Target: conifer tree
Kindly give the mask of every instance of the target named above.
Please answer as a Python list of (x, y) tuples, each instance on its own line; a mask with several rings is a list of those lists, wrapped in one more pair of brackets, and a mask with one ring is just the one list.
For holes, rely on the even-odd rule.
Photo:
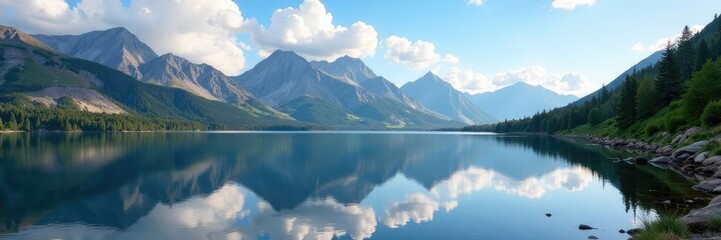
[(700, 43), (699, 44), (697, 53), (696, 64), (694, 70), (695, 71), (697, 71), (701, 69), (706, 62), (711, 56), (710, 57), (710, 52), (708, 48), (708, 45), (705, 39), (702, 39)]
[(14, 115), (15, 114), (10, 114), (10, 118), (8, 124), (8, 130), (18, 130), (18, 124), (16, 119)]
[(635, 77), (627, 76), (623, 83), (620, 94), (620, 100), (617, 109), (617, 113), (616, 118), (619, 128), (626, 128), (630, 126), (634, 123), (636, 115), (636, 97), (637, 85)]
[(669, 42), (664, 52), (659, 64), (659, 72), (655, 82), (655, 86), (658, 98), (657, 102), (659, 107), (664, 107), (670, 104), (674, 100), (680, 96), (682, 91), (682, 86), (679, 68), (675, 58), (675, 52), (670, 42)]
[(645, 76), (640, 82), (637, 90), (636, 97), (636, 108), (637, 120), (642, 120), (652, 116), (658, 109), (656, 103), (656, 91), (655, 91), (653, 78), (649, 76)]
[(691, 41), (693, 36), (693, 34), (687, 25), (685, 26), (682, 32), (682, 34), (679, 40), (677, 50), (677, 58), (681, 75), (681, 78), (683, 82), (687, 81), (690, 78), (695, 66), (695, 50)]

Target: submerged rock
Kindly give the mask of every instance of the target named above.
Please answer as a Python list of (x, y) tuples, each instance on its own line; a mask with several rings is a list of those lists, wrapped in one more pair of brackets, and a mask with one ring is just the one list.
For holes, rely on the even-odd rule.
[(547, 213), (545, 214), (547, 217), (551, 217), (553, 215), (551, 213)]
[(589, 239), (599, 239), (599, 238), (593, 235), (592, 235), (587, 238)]
[(639, 156), (635, 158), (635, 162), (638, 164), (647, 164), (649, 162), (647, 158), (643, 156)]
[(621, 234), (626, 233), (626, 231), (622, 229), (621, 230), (620, 228), (619, 233), (623, 233)]

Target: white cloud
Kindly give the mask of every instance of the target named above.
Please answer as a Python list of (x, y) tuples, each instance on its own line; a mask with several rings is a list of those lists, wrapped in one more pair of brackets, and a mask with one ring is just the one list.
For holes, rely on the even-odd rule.
[(531, 66), (527, 67), (498, 73), (490, 77), (470, 69), (464, 69), (456, 67), (450, 67), (445, 69), (444, 79), (448, 82), (455, 88), (461, 91), (473, 94), (492, 91), (520, 82), (524, 82), (533, 85), (540, 85), (555, 92), (563, 94), (572, 94), (577, 96), (581, 96), (591, 92), (595, 89), (589, 82), (588, 78), (579, 73), (567, 73), (563, 75), (550, 74), (547, 70), (539, 66)]
[(480, 73), (474, 71), (470, 69), (464, 69), (456, 67), (451, 67), (446, 70), (443, 79), (450, 83), (453, 87), (463, 92), (468, 92), (473, 94), (483, 92), (493, 91), (497, 89), (493, 83), (492, 83), (491, 79)]
[(539, 177), (532, 177), (519, 181), (513, 179), (493, 171), (480, 168), (472, 167), (468, 169), (454, 173), (450, 178), (435, 187), (431, 191), (444, 192), (450, 199), (457, 199), (460, 195), (469, 193), (487, 188), (492, 188), (496, 190), (513, 194), (532, 199), (537, 199), (542, 197), (549, 191), (560, 189), (564, 189), (568, 191), (579, 191), (585, 188), (591, 182), (592, 176), (591, 172), (587, 169), (580, 167), (556, 169)]
[(253, 233), (269, 233), (271, 239), (334, 239), (334, 237), (341, 237), (347, 235), (354, 239), (361, 239), (370, 238), (376, 228), (376, 216), (372, 208), (368, 208), (355, 205), (350, 205), (346, 206), (332, 199), (325, 200), (314, 200), (306, 202), (290, 211), (276, 212), (271, 210), (262, 212), (257, 216), (253, 218)]
[(247, 45), (237, 40), (236, 37), (245, 23), (237, 4), (231, 0), (178, 1), (174, 0), (132, 0), (127, 8), (122, 6), (119, 0), (81, 0), (74, 9), (62, 0), (34, 0), (22, 1), (0, 0), (0, 23), (11, 25), (32, 33), (57, 34), (78, 34), (94, 30), (101, 30), (118, 26), (126, 27), (143, 41), (160, 54), (170, 52), (196, 63), (207, 63), (229, 75), (239, 74), (245, 67), (244, 49), (248, 49)]
[(417, 70), (428, 68), (441, 60), (440, 55), (435, 50), (435, 46), (433, 43), (419, 40), (415, 42), (412, 42), (406, 38), (393, 35), (383, 40), (383, 46), (387, 49), (384, 56), (389, 61), (403, 64), (412, 69)]
[(440, 205), (437, 201), (433, 200), (425, 195), (418, 193), (413, 193), (406, 200), (402, 201), (391, 202), (386, 206), (383, 221), (384, 225), (390, 228), (399, 228), (411, 221), (418, 223), (429, 221), (433, 219), (434, 212), (438, 211)]
[(270, 28), (259, 24), (255, 20), (251, 20), (248, 27), (253, 41), (259, 49), (259, 54), (264, 57), (278, 49), (291, 50), (310, 60), (325, 60), (332, 61), (342, 56), (361, 57), (374, 55), (378, 44), (377, 33), (373, 27), (363, 22), (357, 22), (348, 27), (333, 25), (333, 15), (325, 10), (325, 6), (318, 0), (305, 0), (298, 9), (292, 8), (278, 9), (272, 15)]
[[(631, 50), (639, 52), (655, 52), (660, 50), (665, 49), (668, 43), (676, 44), (681, 36), (681, 32), (673, 36), (661, 38), (652, 43), (647, 46), (640, 42), (637, 43), (632, 46)], [(689, 27), (690, 31), (695, 34), (703, 30), (704, 26), (702, 25), (694, 25)]]
[(588, 92), (593, 90), (593, 88), (590, 84), (588, 78), (579, 73), (568, 73), (560, 77), (554, 75), (543, 84), (546, 87), (559, 93), (565, 94), (569, 94), (580, 95), (579, 93), (583, 93)]
[(595, 4), (596, 0), (553, 0), (552, 3), (552, 7), (557, 9), (572, 10), (576, 8), (578, 6), (586, 5), (587, 6), (591, 6)]
[(455, 64), (459, 62), (459, 58), (457, 56), (450, 54), (445, 54), (443, 60), (444, 62), (448, 63)]
[(467, 0), (467, 4), (470, 5), (476, 6), (480, 6), (484, 4), (485, 0)]

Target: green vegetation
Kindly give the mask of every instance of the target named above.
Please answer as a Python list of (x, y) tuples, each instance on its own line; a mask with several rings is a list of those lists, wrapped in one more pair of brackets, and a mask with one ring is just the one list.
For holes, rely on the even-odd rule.
[(643, 225), (643, 231), (632, 239), (639, 240), (662, 240), (666, 239), (670, 240), (675, 239), (684, 239), (689, 233), (688, 227), (681, 221), (679, 216), (675, 215), (660, 215), (659, 218), (653, 221), (644, 220), (642, 223)]
[(709, 227), (711, 231), (717, 232), (721, 232), (721, 216), (715, 216), (717, 217), (712, 217), (709, 221)]
[(695, 135), (712, 137), (721, 132), (715, 127), (721, 123), (721, 60), (717, 59), (721, 52), (721, 20), (715, 19), (698, 34), (692, 35), (688, 28), (684, 28), (680, 41), (676, 44), (669, 44), (663, 52), (661, 60), (655, 65), (635, 70), (624, 78), (622, 85), (614, 89), (609, 89), (604, 86), (587, 101), (575, 103), (565, 107), (555, 109), (518, 120), (507, 121), (491, 125), (471, 126), (462, 129), (468, 131), (523, 132), (558, 134), (590, 134), (602, 137), (606, 136), (638, 139), (648, 141), (662, 141), (669, 142), (673, 139), (657, 133), (665, 132), (673, 135), (690, 127), (704, 125), (705, 129)]

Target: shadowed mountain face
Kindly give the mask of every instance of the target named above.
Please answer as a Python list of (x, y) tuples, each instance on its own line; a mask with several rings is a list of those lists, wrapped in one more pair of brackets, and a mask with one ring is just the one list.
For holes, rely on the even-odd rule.
[[(233, 79), (254, 94), (258, 99), (296, 118), (309, 122), (339, 126), (340, 128), (351, 126), (355, 128), (427, 128), (458, 126), (459, 124), (438, 117), (437, 114), (428, 111), (410, 98), (393, 89), (395, 86), (383, 78), (354, 79), (348, 77), (375, 76), (356, 59), (345, 58), (337, 65), (335, 63), (315, 63), (327, 67), (340, 76), (331, 75), (314, 67), (314, 65), (292, 52), (278, 50), (256, 65), (254, 68)], [(378, 92), (371, 91), (362, 86), (366, 81), (372, 90), (379, 90)], [(350, 62), (354, 64), (343, 65), (343, 62)], [(362, 79), (366, 80), (358, 83)]]
[[(426, 134), (294, 134), (252, 133), (237, 134), (215, 133), (120, 133), (108, 134), (95, 133), (91, 134), (44, 134), (41, 139), (35, 134), (0, 135), (1, 145), (14, 151), (0, 151), (0, 196), (3, 201), (1, 212), (3, 232), (14, 232), (31, 225), (83, 223), (90, 225), (132, 230), (144, 216), (153, 215), (161, 205), (170, 206), (215, 194), (230, 184), (239, 184), (253, 193), (279, 214), (303, 211), (308, 203), (329, 202), (351, 207), (359, 204), (378, 188), (400, 175), (418, 184), (424, 189), (444, 195), (455, 196), (487, 188), (533, 199), (540, 198), (557, 184), (562, 183), (562, 187), (578, 191), (588, 184), (592, 175), (609, 182), (623, 194), (627, 208), (641, 206), (645, 209), (652, 208), (659, 198), (677, 200), (696, 196), (690, 188), (691, 183), (674, 173), (649, 166), (640, 169), (633, 165), (619, 165), (605, 159), (618, 153), (571, 142), (536, 136), (473, 136)], [(244, 199), (226, 198), (218, 206), (225, 209)]]
[(159, 56), (154, 51), (125, 28), (119, 27), (101, 31), (94, 31), (79, 35), (64, 35), (60, 36), (40, 35), (32, 35), (37, 39), (58, 51), (75, 57), (100, 63), (109, 67), (117, 69), (138, 79), (142, 79), (143, 75), (139, 68), (141, 65)]
[(402, 91), (415, 99), (429, 109), (444, 115), (454, 120), (462, 122), (470, 125), (475, 124), (489, 124), (497, 121), (495, 118), (477, 107), (460, 92), (454, 88), (448, 83), (429, 71), (428, 73), (416, 81), (407, 83), (401, 87)]
[(378, 96), (393, 100), (404, 104), (414, 109), (435, 115), (441, 118), (445, 118), (443, 115), (430, 111), (414, 99), (403, 92), (394, 84), (385, 78), (378, 76), (360, 59), (346, 56), (338, 59), (332, 62), (322, 61), (314, 61), (310, 62), (313, 67), (322, 71), (327, 74), (340, 78), (348, 79), (360, 84), (366, 90)]
[(467, 95), (468, 99), (481, 109), (485, 109), (486, 111), (497, 119), (504, 120), (519, 119), (542, 111), (564, 106), (578, 99), (578, 97), (571, 95), (563, 95), (556, 93), (541, 86), (533, 86), (523, 82), (519, 82), (510, 86), (491, 92), (472, 95)]

